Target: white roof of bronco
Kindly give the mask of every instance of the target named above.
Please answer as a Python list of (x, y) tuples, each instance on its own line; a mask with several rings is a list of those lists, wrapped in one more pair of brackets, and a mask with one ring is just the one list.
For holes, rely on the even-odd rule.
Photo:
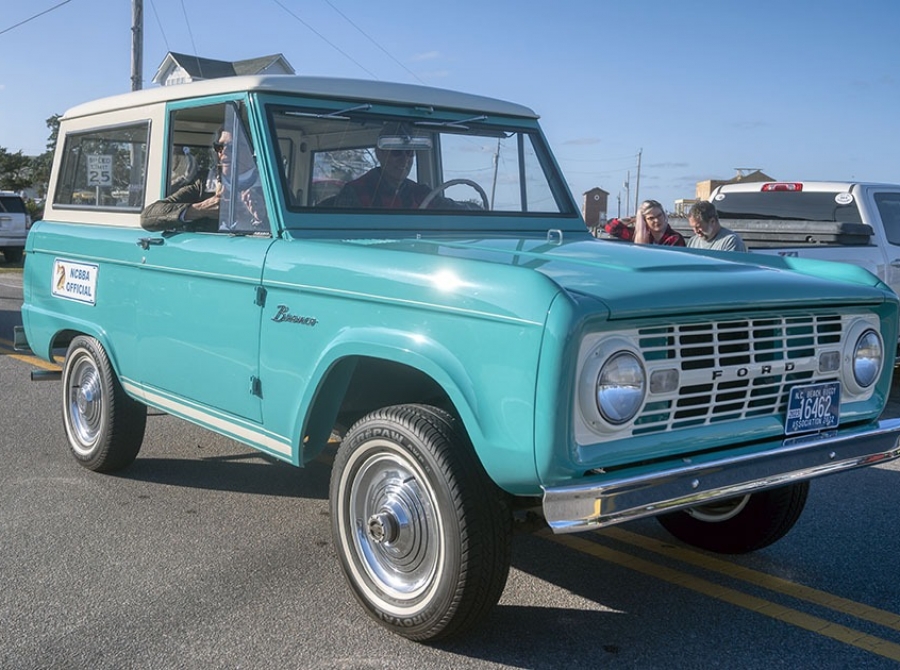
[(226, 77), (185, 84), (152, 88), (105, 98), (82, 104), (69, 109), (62, 118), (67, 119), (120, 109), (184, 99), (247, 91), (254, 92), (300, 94), (318, 97), (432, 106), (445, 109), (452, 109), (531, 118), (539, 117), (528, 107), (491, 98), (424, 86), (351, 79), (283, 75)]

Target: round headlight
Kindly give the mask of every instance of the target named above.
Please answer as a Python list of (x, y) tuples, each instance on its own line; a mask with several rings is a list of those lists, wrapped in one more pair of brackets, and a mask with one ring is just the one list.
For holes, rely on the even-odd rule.
[(873, 330), (869, 329), (862, 333), (855, 345), (853, 361), (853, 370), (854, 378), (861, 387), (866, 388), (872, 385), (877, 379), (881, 371), (883, 363), (883, 349), (880, 336)]
[(641, 407), (645, 392), (645, 375), (642, 365), (635, 355), (629, 352), (620, 352), (607, 360), (600, 369), (596, 385), (596, 396), (597, 406), (604, 419), (612, 424), (623, 424), (632, 419)]

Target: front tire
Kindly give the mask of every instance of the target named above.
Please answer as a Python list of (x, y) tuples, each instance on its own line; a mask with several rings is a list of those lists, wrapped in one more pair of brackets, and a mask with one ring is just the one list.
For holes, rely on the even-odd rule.
[(94, 337), (78, 336), (70, 343), (63, 367), (63, 421), (71, 453), (82, 466), (97, 472), (112, 472), (125, 468), (133, 462), (140, 449), (146, 425), (146, 407), (128, 396), (121, 387), (102, 346)]
[(369, 614), (384, 627), (404, 637), (419, 641), (434, 641), (456, 635), (479, 623), (496, 604), (505, 586), (510, 564), (512, 517), (506, 496), (487, 477), (471, 446), (450, 415), (430, 406), (402, 405), (373, 412), (350, 429), (337, 452), (331, 482), (330, 502), (335, 549), (353, 593)]
[(805, 481), (757, 493), (698, 506), (657, 517), (660, 524), (675, 537), (687, 543), (706, 550), (728, 554), (743, 554), (763, 548), (780, 539), (794, 526), (804, 508), (809, 488), (809, 482)]

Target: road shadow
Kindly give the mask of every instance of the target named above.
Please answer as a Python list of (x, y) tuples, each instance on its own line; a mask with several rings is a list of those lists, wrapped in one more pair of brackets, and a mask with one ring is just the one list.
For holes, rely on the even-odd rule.
[(151, 457), (146, 458), (140, 457), (127, 469), (118, 474), (120, 478), (180, 487), (262, 495), (325, 500), (328, 496), (331, 467), (327, 463), (316, 460), (301, 468), (268, 457), (262, 454), (253, 452), (232, 455), (186, 459)]
[[(721, 649), (714, 667), (762, 667), (802, 659), (802, 651), (777, 655), (761, 641), (747, 657), (747, 646), (733, 647), (733, 639), (763, 634), (771, 622), (763, 616), (758, 634), (745, 629), (746, 621), (760, 615), (712, 599), (693, 590), (565, 546), (537, 534), (519, 534), (514, 540), (512, 566), (536, 584), (551, 584), (573, 607), (524, 606), (500, 603), (486, 624), (462, 639), (439, 645), (445, 651), (517, 668), (595, 668), (618, 662), (630, 667), (698, 667), (698, 656), (685, 655), (685, 643), (702, 636), (701, 649)], [(893, 572), (884, 569), (885, 562), (900, 553), (900, 537), (895, 528), (895, 505), (884, 505), (885, 493), (898, 490), (900, 471), (871, 467), (813, 483), (809, 504), (797, 526), (780, 541), (760, 551), (740, 556), (725, 556), (690, 548), (666, 533), (653, 518), (623, 524), (623, 529), (746, 568), (818, 588), (828, 585), (844, 597), (898, 614)], [(579, 534), (579, 538), (660, 566), (660, 573), (669, 569), (695, 575), (696, 568), (616, 540), (599, 532)], [(761, 597), (806, 612), (811, 604), (787, 600), (779, 593), (763, 591)], [(757, 590), (746, 581), (723, 579), (734, 589), (754, 594)], [(724, 577), (702, 571), (699, 577), (717, 583)], [(828, 620), (839, 620), (841, 614), (816, 612)], [(882, 538), (878, 551), (872, 551), (872, 537)]]

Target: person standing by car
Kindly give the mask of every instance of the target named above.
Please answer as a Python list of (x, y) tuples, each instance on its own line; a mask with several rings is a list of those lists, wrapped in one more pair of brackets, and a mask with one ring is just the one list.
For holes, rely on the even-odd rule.
[(636, 214), (634, 232), (634, 243), (670, 246), (686, 246), (684, 237), (670, 226), (663, 206), (657, 200), (646, 200), (641, 203)]
[(607, 223), (604, 229), (606, 233), (614, 237), (627, 241), (644, 244), (672, 246), (686, 246), (684, 237), (670, 226), (665, 212), (661, 204), (654, 200), (646, 200), (640, 206), (636, 216), (624, 219), (613, 218)]
[(692, 248), (747, 252), (746, 247), (739, 234), (721, 226), (715, 206), (711, 202), (701, 201), (694, 204), (689, 211), (688, 219), (694, 233), (689, 242), (688, 247)]

